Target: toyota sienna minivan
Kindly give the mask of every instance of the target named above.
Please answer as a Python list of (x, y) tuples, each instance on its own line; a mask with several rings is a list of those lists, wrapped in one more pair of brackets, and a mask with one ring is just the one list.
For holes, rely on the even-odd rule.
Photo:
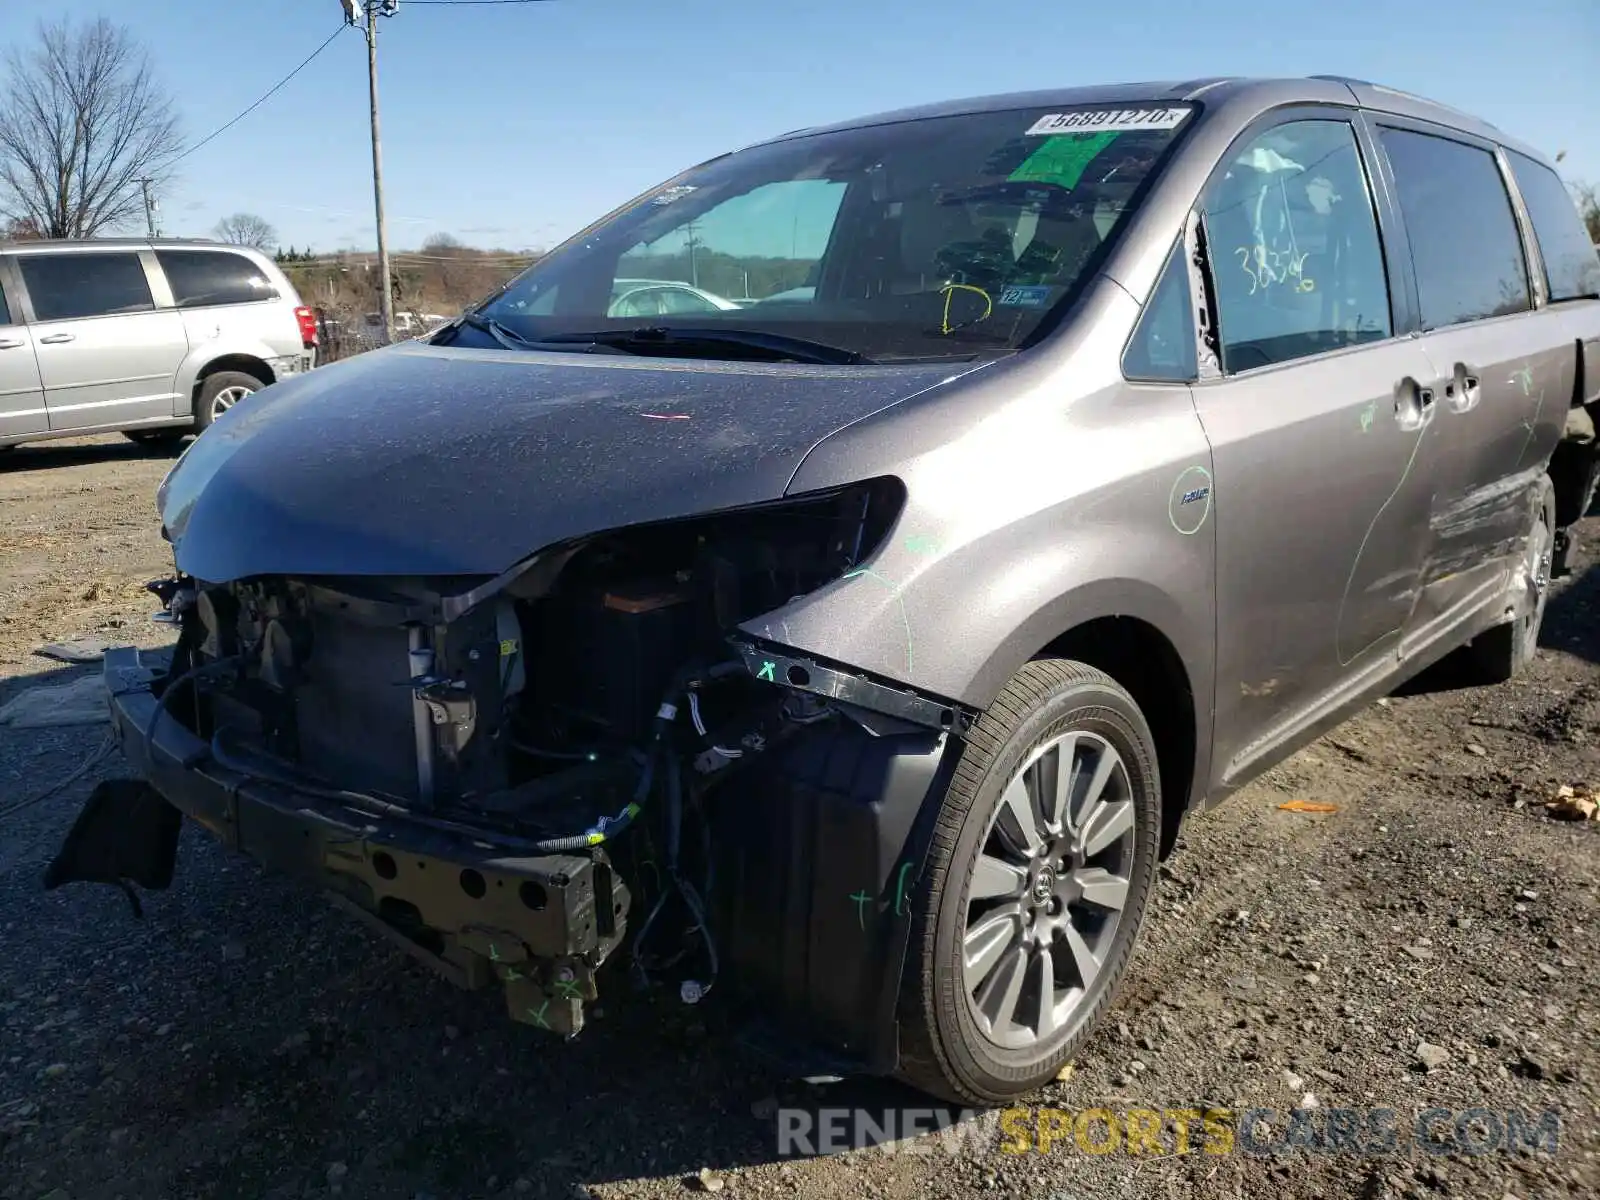
[[(1462, 113), (1356, 79), (1139, 83), (963, 100), (784, 135), (693, 167), (594, 223), (440, 331), (293, 379), (215, 420), (169, 472), (157, 500), (176, 570), (152, 586), (179, 635), (171, 651), (113, 650), (104, 668), (121, 749), (141, 777), (97, 789), (46, 879), (169, 884), (181, 813), (233, 848), (323, 889), (461, 987), (500, 987), (514, 1020), (571, 1037), (602, 988), (638, 982), (686, 1004), (714, 1005), (805, 1073), (889, 1072), (957, 1103), (998, 1103), (1050, 1081), (1107, 1009), (1133, 955), (1162, 857), (1182, 824), (1431, 662), (1460, 649), (1486, 679), (1506, 679), (1535, 651), (1557, 539), (1593, 492), (1593, 454), (1563, 433), (1600, 395), (1600, 264), (1559, 178), (1539, 152)], [(728, 310), (612, 314), (617, 280), (664, 280), (747, 300)]]

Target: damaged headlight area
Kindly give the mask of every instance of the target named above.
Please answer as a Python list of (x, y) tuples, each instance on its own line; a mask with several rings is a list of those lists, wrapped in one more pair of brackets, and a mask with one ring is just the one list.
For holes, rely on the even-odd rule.
[[(170, 664), (153, 666), (135, 650), (112, 652), (106, 667), (122, 746), (159, 791), (233, 847), (318, 882), (463, 986), (502, 982), (513, 1018), (569, 1035), (583, 1027), (583, 1003), (598, 996), (594, 972), (621, 947), (638, 982), (672, 982), (690, 1003), (709, 992), (727, 966), (728, 939), (771, 944), (746, 911), (782, 859), (791, 829), (751, 831), (752, 821), (815, 821), (786, 811), (777, 796), (814, 769), (796, 761), (837, 758), (839, 735), (887, 743), (933, 770), (954, 722), (950, 706), (738, 635), (737, 626), (839, 579), (871, 555), (894, 525), (905, 496), (896, 480), (876, 481), (766, 505), (608, 532), (546, 549), (499, 578), (253, 578), (220, 585), (181, 577), (152, 585), (180, 634)], [(849, 792), (876, 831), (882, 789), (902, 789), (909, 805), (897, 831), (858, 838), (863, 873), (891, 877), (928, 778), (897, 783), (888, 759), (870, 782)], [(55, 882), (108, 876), (85, 874), (58, 860)], [(847, 887), (838, 897), (852, 925), (864, 923)], [(765, 818), (747, 809), (765, 794), (773, 799)]]

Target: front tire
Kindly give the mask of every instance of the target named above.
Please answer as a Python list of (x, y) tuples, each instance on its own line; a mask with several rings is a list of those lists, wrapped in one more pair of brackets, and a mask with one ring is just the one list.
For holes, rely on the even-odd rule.
[(235, 371), (219, 371), (205, 377), (201, 383), (196, 402), (194, 429), (196, 434), (202, 433), (224, 412), (249, 395), (265, 386), (261, 380), (252, 375)]
[(967, 747), (941, 806), (913, 913), (912, 937), (901, 999), (903, 1039), (900, 1075), (905, 1082), (957, 1104), (998, 1104), (1040, 1088), (1078, 1051), (1115, 994), (1136, 943), (1157, 867), (1162, 812), (1156, 750), (1148, 724), (1128, 692), (1103, 672), (1070, 660), (1038, 660), (1023, 668), (969, 732)]

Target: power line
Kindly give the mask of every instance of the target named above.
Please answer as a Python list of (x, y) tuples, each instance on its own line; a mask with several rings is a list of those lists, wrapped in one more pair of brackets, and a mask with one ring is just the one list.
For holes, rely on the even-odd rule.
[(253, 103), (228, 122), (182, 152), (171, 162), (175, 163), (193, 153), (242, 120), (287, 84), (326, 49), (348, 26), (341, 22), (337, 29), (315, 50), (304, 60)]

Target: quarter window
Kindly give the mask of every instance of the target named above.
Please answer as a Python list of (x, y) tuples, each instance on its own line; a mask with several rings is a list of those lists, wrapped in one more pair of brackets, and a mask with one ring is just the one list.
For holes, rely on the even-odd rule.
[(241, 254), (225, 251), (157, 250), (157, 258), (170, 284), (176, 304), (181, 308), (248, 303), (277, 298), (277, 291), (259, 267)]
[(1508, 150), (1507, 155), (1515, 181), (1527, 207), (1543, 261), (1547, 288), (1552, 302), (1600, 295), (1600, 260), (1571, 197), (1556, 172), (1535, 160)]
[(1386, 127), (1380, 136), (1394, 175), (1418, 287), (1423, 329), (1434, 329), (1528, 310), (1532, 303), (1526, 263), (1513, 209), (1496, 159), (1489, 151), (1445, 138)]
[(75, 252), (69, 253), (19, 255), (17, 260), (32, 303), (36, 320), (43, 322), (85, 317), (137, 313), (155, 308), (143, 265), (135, 253)]
[(1221, 357), (1224, 371), (1234, 373), (1388, 337), (1393, 332), (1388, 287), (1377, 221), (1352, 126), (1343, 121), (1307, 120), (1279, 125), (1249, 140), (1229, 160), (1222, 176), (1208, 186), (1203, 209), (1218, 312)]
[(1197, 372), (1196, 337), (1183, 243), (1181, 238), (1171, 253), (1124, 353), (1123, 374), (1133, 380), (1187, 382), (1195, 379)]

